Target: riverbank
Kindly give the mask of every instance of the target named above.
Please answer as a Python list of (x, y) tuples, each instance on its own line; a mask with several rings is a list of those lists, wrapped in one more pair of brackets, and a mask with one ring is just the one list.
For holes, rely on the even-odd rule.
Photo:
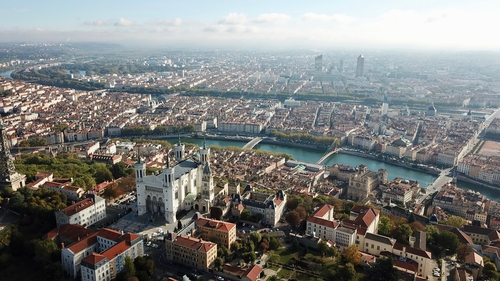
[(395, 161), (391, 161), (368, 154), (359, 152), (344, 150), (340, 149), (338, 153), (353, 155), (360, 157), (373, 159), (374, 160), (386, 163), (391, 165), (398, 166), (404, 168), (410, 169), (416, 171), (432, 174), (432, 175), (436, 176), (440, 174), (440, 172), (441, 171), (430, 168), (423, 167), (421, 168), (416, 168), (411, 166), (406, 163), (397, 162)]
[(482, 186), (483, 187), (496, 190), (500, 190), (500, 187), (498, 186), (492, 185), (475, 179), (462, 175), (457, 175), (457, 180), (473, 184)]

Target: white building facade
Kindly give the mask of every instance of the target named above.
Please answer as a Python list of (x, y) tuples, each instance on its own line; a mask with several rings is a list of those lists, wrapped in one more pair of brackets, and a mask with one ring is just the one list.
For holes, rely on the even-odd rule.
[(211, 150), (204, 145), (199, 152), (199, 160), (191, 159), (184, 159), (184, 145), (178, 143), (174, 148), (177, 164), (171, 168), (167, 159), (167, 166), (160, 173), (151, 175), (146, 175), (146, 163), (140, 162), (135, 164), (137, 194), (138, 214), (141, 215), (148, 213), (164, 216), (165, 220), (170, 223), (176, 223), (176, 213), (180, 210), (189, 210), (193, 209), (205, 213), (209, 212), (214, 199), (214, 189), (213, 178), (208, 158)]

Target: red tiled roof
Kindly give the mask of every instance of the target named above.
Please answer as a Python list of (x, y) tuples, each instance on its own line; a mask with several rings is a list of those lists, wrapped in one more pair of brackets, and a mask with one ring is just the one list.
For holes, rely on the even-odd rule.
[(311, 216), (314, 217), (319, 217), (323, 218), (329, 211), (334, 209), (334, 206), (327, 204), (325, 204), (323, 205), (317, 209), (316, 210)]
[(306, 221), (313, 223), (325, 226), (331, 228), (338, 228), (336, 227), (340, 224), (336, 221), (332, 221), (325, 219), (324, 219), (320, 217), (311, 217)]
[(121, 232), (119, 232), (115, 230), (107, 228), (102, 228), (104, 229), (98, 230), (100, 231), (96, 234), (100, 237), (110, 240), (114, 241), (118, 241), (119, 237), (122, 236)]
[(249, 269), (244, 276), (245, 276), (249, 279), (253, 281), (255, 281), (259, 278), (261, 271), (262, 273), (262, 269), (260, 266), (256, 265), (255, 265), (250, 268)]
[(87, 198), (67, 207), (64, 209), (60, 211), (68, 216), (71, 216), (81, 211), (94, 205), (94, 202), (89, 198)]
[(101, 261), (102, 260), (106, 258), (106, 257), (97, 253), (93, 253), (83, 259), (82, 262), (86, 262), (94, 265)]
[(395, 243), (394, 248), (395, 249), (401, 251), (403, 250), (403, 247), (406, 247), (405, 251), (408, 253), (422, 257), (426, 258), (431, 259), (431, 252), (426, 251), (416, 248), (404, 245), (399, 243)]
[(195, 222), (197, 226), (207, 227), (216, 229), (221, 231), (228, 232), (232, 229), (236, 227), (236, 225), (232, 223), (225, 222), (217, 220), (205, 218), (201, 217), (203, 218), (200, 218)]
[(117, 256), (121, 254), (130, 248), (130, 244), (129, 246), (126, 241), (121, 241), (102, 253), (103, 256), (107, 258), (111, 261), (112, 260)]
[(70, 240), (75, 241), (76, 241), (80, 238), (85, 237), (95, 232), (80, 225), (70, 224), (65, 224), (67, 225), (63, 225), (59, 228), (60, 229), (56, 228), (47, 233), (44, 237), (50, 239), (55, 239), (58, 235)]
[(130, 243), (140, 237), (139, 235), (132, 233), (125, 233), (125, 234), (121, 236), (121, 239)]
[(188, 236), (179, 235), (174, 242), (174, 244), (175, 244), (186, 247), (196, 250), (201, 250), (199, 251), (207, 252), (217, 245), (216, 244), (212, 242), (208, 241), (203, 241), (203, 240)]
[(97, 233), (93, 233), (87, 237), (70, 245), (67, 248), (71, 250), (75, 254), (80, 252), (91, 246), (96, 243), (97, 243)]

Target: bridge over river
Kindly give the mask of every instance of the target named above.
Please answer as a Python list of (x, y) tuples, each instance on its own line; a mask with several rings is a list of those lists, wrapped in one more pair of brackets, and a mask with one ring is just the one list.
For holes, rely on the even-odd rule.
[(261, 137), (255, 137), (246, 144), (242, 147), (245, 148), (252, 149), (254, 147), (259, 143), (261, 142), (263, 138)]

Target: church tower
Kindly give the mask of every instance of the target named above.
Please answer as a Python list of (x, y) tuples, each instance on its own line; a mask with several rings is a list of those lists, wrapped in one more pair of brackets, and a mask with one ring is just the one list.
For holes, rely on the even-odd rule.
[(204, 139), (203, 147), (200, 150), (200, 161), (202, 165), (204, 165), (208, 162), (207, 160), (209, 156), (210, 152), (210, 148), (206, 146), (206, 140)]
[(26, 176), (16, 172), (14, 164), (12, 160), (10, 152), (10, 148), (7, 142), (8, 142), (7, 135), (0, 116), (0, 135), (1, 139), (0, 144), (0, 188), (11, 186), (14, 191), (24, 186), (26, 181)]
[(214, 198), (214, 194), (213, 177), (212, 173), (208, 159), (207, 160), (203, 168), (202, 179), (202, 197), (212, 202)]
[(181, 143), (180, 136), (179, 134), (179, 139), (178, 143), (174, 145), (175, 159), (176, 162), (178, 163), (183, 160), (185, 153), (185, 145)]
[(135, 170), (136, 182), (143, 182), (143, 179), (146, 175), (146, 163), (141, 161), (139, 153), (139, 149), (138, 151), (138, 160), (134, 165)]

